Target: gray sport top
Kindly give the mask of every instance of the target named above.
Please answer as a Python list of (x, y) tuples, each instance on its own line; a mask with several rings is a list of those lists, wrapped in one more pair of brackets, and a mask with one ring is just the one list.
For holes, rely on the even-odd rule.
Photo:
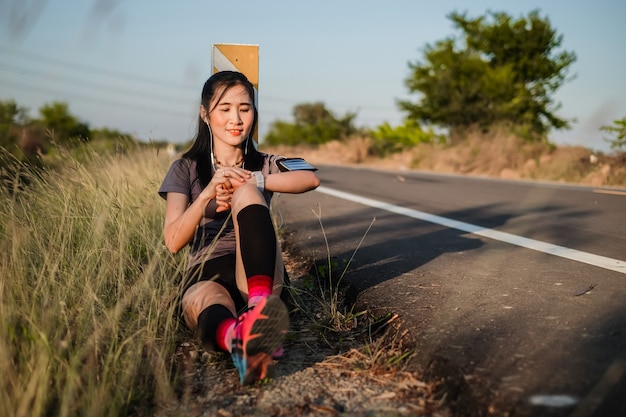
[[(189, 243), (189, 261), (187, 268), (189, 269), (207, 260), (229, 254), (234, 254), (236, 250), (235, 232), (230, 210), (218, 213), (216, 211), (217, 205), (215, 200), (211, 200), (208, 205), (192, 239)], [(189, 198), (191, 204), (198, 196), (202, 190), (196, 171), (196, 161), (184, 158), (180, 158), (172, 163), (158, 191), (162, 199), (167, 199), (167, 193), (183, 193)], [(282, 156), (261, 153), (264, 157), (263, 174), (267, 175), (280, 172), (276, 161), (282, 159)], [(273, 193), (265, 190), (264, 195), (269, 208)]]

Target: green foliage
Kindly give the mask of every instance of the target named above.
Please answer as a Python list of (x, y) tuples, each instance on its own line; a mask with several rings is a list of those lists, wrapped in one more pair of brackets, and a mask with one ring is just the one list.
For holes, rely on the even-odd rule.
[(536, 10), (525, 17), (515, 20), (504, 13), (489, 12), (486, 16), (470, 19), (465, 14), (453, 13), (449, 16), (457, 29), (461, 31), (465, 45), (461, 49), (451, 37), (426, 46), (423, 62), (409, 63), (413, 74), (404, 81), (411, 93), (418, 93), (422, 96), (420, 102), (402, 101), (398, 104), (413, 120), (459, 130), (475, 125), (485, 128), (497, 123), (505, 123), (524, 127), (528, 139), (543, 139), (550, 128), (568, 128), (569, 122), (554, 115), (559, 106), (553, 103), (552, 94), (566, 81), (567, 69), (576, 59), (574, 52), (555, 52), (562, 42), (562, 36), (556, 34), (547, 18), (541, 18)]
[(307, 103), (296, 105), (293, 110), (294, 123), (290, 123), (278, 120), (272, 123), (268, 132), (264, 139), (264, 143), (271, 145), (297, 145), (301, 144), (312, 145), (316, 145), (326, 143), (332, 140), (340, 139), (348, 136), (356, 132), (353, 122), (357, 114), (351, 113), (347, 113), (343, 118), (337, 118), (332, 112), (327, 109), (323, 103), (318, 102), (316, 103)]
[(13, 151), (17, 145), (19, 137), (17, 128), (26, 124), (28, 120), (27, 115), (27, 109), (19, 106), (17, 104), (14, 100), (0, 100), (0, 147)]
[(303, 139), (302, 129), (294, 124), (279, 120), (278, 120), (271, 123), (269, 130), (264, 139), (263, 143), (271, 145), (283, 144), (288, 145), (293, 145), (301, 143)]
[(115, 129), (103, 128), (91, 130), (90, 139), (88, 144), (79, 144), (75, 149), (86, 151), (94, 150), (100, 154), (117, 153), (117, 154), (136, 150), (141, 144), (130, 134), (121, 132)]
[[(55, 102), (43, 105), (39, 110), (41, 118), (37, 120), (30, 120), (27, 115), (28, 110), (20, 106), (13, 100), (0, 100), (0, 146), (8, 151), (19, 159), (27, 162), (31, 165), (45, 163), (39, 156), (49, 153), (48, 162), (53, 162), (59, 151), (71, 150), (72, 155), (82, 162), (93, 152), (104, 154), (120, 153), (135, 150), (142, 144), (131, 135), (114, 129), (105, 128), (90, 130), (88, 124), (80, 121), (70, 113), (67, 103)], [(153, 147), (165, 147), (166, 143), (152, 143)]]
[(615, 120), (613, 126), (602, 126), (600, 129), (615, 135), (615, 138), (608, 140), (612, 149), (619, 150), (623, 148), (626, 149), (626, 116), (621, 119)]
[(90, 132), (88, 124), (80, 121), (74, 116), (70, 114), (68, 104), (61, 102), (54, 102), (52, 103), (43, 105), (39, 110), (41, 118), (40, 122), (48, 131), (52, 139), (58, 143), (69, 143), (73, 140), (78, 139), (82, 141), (88, 141), (90, 136)]
[(419, 124), (413, 120), (405, 120), (404, 124), (394, 127), (386, 122), (376, 128), (378, 129), (371, 132), (372, 140), (372, 147), (371, 152), (382, 157), (411, 148), (421, 143), (426, 143), (441, 142), (442, 138), (434, 133), (431, 129), (423, 130)]
[(99, 129), (92, 129), (90, 134), (91, 140), (102, 140), (114, 142), (117, 141), (125, 143), (130, 143), (134, 142), (133, 136), (127, 133), (121, 132), (115, 129), (103, 128)]

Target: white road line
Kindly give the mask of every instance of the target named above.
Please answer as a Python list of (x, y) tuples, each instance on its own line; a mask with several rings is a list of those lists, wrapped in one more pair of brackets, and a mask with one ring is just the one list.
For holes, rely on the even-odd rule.
[(626, 192), (622, 191), (609, 190), (601, 189), (594, 189), (593, 192), (596, 193), (604, 194), (615, 195), (626, 196)]
[(552, 255), (575, 261), (626, 274), (626, 262), (569, 248), (483, 227), (432, 214), (399, 206), (336, 190), (321, 185), (316, 191), (339, 198), (375, 208), (417, 219), (481, 236)]

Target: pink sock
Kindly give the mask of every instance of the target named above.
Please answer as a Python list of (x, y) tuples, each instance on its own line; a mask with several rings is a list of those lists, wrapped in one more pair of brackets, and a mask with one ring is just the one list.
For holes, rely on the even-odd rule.
[(248, 306), (252, 307), (258, 303), (262, 298), (265, 298), (272, 294), (273, 284), (273, 278), (268, 276), (262, 275), (255, 275), (247, 278), (248, 290)]
[(233, 318), (229, 318), (224, 320), (218, 325), (216, 333), (216, 341), (220, 349), (230, 352), (231, 350), (231, 346), (233, 331), (237, 320)]

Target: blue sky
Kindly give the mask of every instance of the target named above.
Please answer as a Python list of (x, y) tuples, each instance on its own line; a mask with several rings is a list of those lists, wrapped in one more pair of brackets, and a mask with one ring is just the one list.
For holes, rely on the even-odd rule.
[(291, 0), (182, 1), (128, 0), (0, 0), (0, 99), (13, 99), (36, 115), (40, 105), (54, 101), (67, 101), (71, 112), (92, 127), (108, 127), (135, 134), (142, 139), (168, 139), (178, 143), (189, 139), (195, 131), (200, 88), (210, 74), (212, 45), (216, 43), (259, 44), (260, 56), (259, 104), (261, 138), (275, 119), (291, 121), (291, 111), (295, 104), (322, 101), (337, 116), (356, 111), (358, 125), (374, 127), (386, 121), (396, 126), (404, 116), (396, 107), (397, 99), (418, 99), (408, 93), (403, 81), (411, 74), (407, 64), (422, 59), (424, 46), (457, 34), (447, 16), (453, 11), (467, 11), (470, 17), (483, 16), (487, 10), (502, 11), (518, 18), (537, 8), (564, 37), (562, 49), (575, 52), (578, 58), (569, 71), (574, 79), (563, 86), (554, 97), (562, 106), (557, 115), (575, 121), (571, 130), (553, 133), (550, 138), (556, 144), (572, 144), (605, 151), (610, 150), (599, 127), (626, 116), (626, 54), (622, 43), (626, 36), (626, 3), (622, 0), (555, 0), (545, 1), (483, 0), (398, 0), (380, 1), (358, 0), (300, 2)]

